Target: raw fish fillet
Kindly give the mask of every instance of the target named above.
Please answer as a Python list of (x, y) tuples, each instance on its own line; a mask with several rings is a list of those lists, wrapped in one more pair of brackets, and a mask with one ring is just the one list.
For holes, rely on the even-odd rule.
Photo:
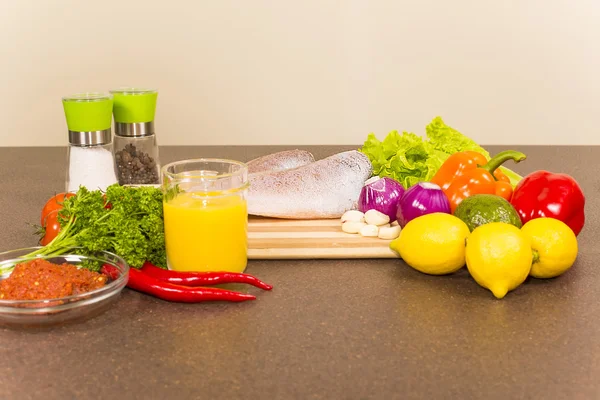
[(271, 171), (278, 171), (296, 168), (305, 165), (309, 164), (315, 161), (314, 157), (310, 152), (296, 149), (297, 150), (288, 150), (275, 153), (257, 158), (247, 162), (249, 174)]
[(367, 156), (355, 150), (340, 153), (312, 163), (292, 169), (282, 171), (254, 174), (249, 176), (250, 185), (248, 193), (248, 210), (249, 214), (258, 216), (294, 219), (340, 218), (345, 211), (356, 208), (359, 195), (365, 181), (372, 176), (372, 165)]

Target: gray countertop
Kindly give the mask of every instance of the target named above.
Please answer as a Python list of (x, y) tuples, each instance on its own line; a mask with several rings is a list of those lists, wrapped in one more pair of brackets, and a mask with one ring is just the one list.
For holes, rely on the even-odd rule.
[[(569, 173), (578, 179), (587, 197), (587, 223), (579, 237), (580, 253), (576, 265), (564, 275), (552, 280), (530, 280), (500, 301), (478, 285), (463, 270), (449, 277), (427, 276), (409, 268), (400, 260), (354, 260), (251, 261), (247, 271), (274, 285), (272, 293), (243, 288), (258, 295), (258, 301), (243, 303), (172, 304), (126, 289), (113, 309), (91, 320), (38, 333), (0, 329), (0, 398), (7, 399), (368, 399), (600, 399), (600, 269), (598, 262), (600, 147), (516, 147), (529, 156), (521, 165), (506, 165), (524, 174), (540, 169)], [(36, 245), (30, 224), (36, 224), (44, 201), (64, 188), (65, 148), (0, 148), (0, 222), (0, 250)], [(190, 157), (228, 157), (244, 161), (275, 151), (279, 147), (162, 147), (162, 163)], [(318, 159), (350, 147), (307, 147)]]

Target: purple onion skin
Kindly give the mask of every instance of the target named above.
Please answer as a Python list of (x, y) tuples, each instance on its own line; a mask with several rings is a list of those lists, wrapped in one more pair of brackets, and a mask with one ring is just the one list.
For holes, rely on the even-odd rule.
[(398, 209), (398, 202), (405, 192), (403, 185), (392, 178), (383, 177), (370, 183), (366, 182), (361, 191), (358, 201), (358, 210), (364, 213), (369, 210), (374, 209), (384, 214), (388, 215), (390, 219), (390, 223), (396, 220)]
[(448, 198), (438, 185), (430, 182), (421, 182), (407, 189), (398, 203), (397, 218), (399, 225), (403, 228), (407, 223), (416, 218), (423, 215), (440, 212), (450, 214), (451, 210)]

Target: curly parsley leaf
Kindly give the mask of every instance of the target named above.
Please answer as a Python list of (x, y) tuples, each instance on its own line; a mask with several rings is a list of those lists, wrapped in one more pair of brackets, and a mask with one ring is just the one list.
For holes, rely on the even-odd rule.
[[(65, 200), (63, 208), (59, 213), (60, 232), (56, 239), (50, 244), (35, 253), (37, 254), (58, 255), (74, 252), (84, 255), (90, 255), (104, 250), (119, 255), (133, 268), (140, 268), (146, 260), (162, 268), (166, 268), (166, 262), (163, 215), (163, 195), (161, 189), (149, 187), (127, 187), (116, 184), (107, 188), (106, 193), (98, 190), (91, 191), (81, 186), (76, 195)], [(95, 264), (90, 264), (90, 268), (97, 268)]]

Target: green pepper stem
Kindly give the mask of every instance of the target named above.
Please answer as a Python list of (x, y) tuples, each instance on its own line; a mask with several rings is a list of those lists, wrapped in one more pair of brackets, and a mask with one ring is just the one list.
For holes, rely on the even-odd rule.
[(517, 151), (511, 150), (507, 150), (501, 152), (497, 154), (493, 157), (484, 165), (479, 167), (487, 171), (493, 175), (494, 171), (498, 168), (505, 162), (512, 159), (516, 163), (522, 161), (526, 158), (525, 154)]
[(532, 265), (538, 262), (539, 260), (539, 255), (538, 251), (534, 250), (532, 250)]

